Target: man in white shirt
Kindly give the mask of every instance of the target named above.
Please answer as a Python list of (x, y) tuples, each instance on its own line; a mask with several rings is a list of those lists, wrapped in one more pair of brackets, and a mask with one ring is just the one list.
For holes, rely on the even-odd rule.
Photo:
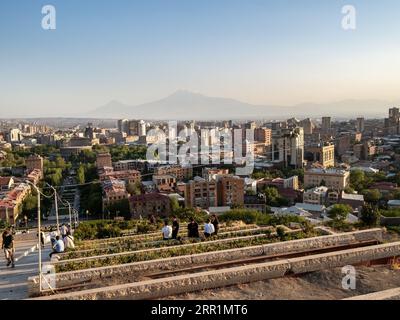
[(208, 238), (212, 236), (212, 235), (215, 231), (214, 225), (212, 224), (210, 219), (208, 219), (206, 224), (205, 225), (204, 230), (204, 234), (206, 238)]
[(163, 240), (170, 240), (172, 237), (172, 227), (168, 225), (168, 221), (165, 221), (164, 223), (164, 227), (162, 228)]
[(50, 254), (50, 259), (54, 253), (55, 254), (64, 252), (65, 248), (65, 246), (63, 240), (60, 239), (60, 236), (56, 236), (55, 242), (53, 246), (53, 250)]

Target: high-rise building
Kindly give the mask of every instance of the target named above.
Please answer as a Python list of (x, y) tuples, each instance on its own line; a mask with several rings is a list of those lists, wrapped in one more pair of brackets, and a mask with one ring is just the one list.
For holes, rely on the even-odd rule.
[(400, 112), (399, 108), (390, 108), (389, 111), (389, 118), (385, 118), (385, 134), (399, 134), (400, 132)]
[(11, 143), (19, 143), (22, 139), (22, 133), (20, 129), (18, 129), (14, 128), (16, 129), (11, 129), (8, 133), (8, 137), (7, 141)]
[(128, 130), (129, 120), (127, 119), (121, 119), (119, 120), (118, 121), (118, 130), (120, 133), (124, 133), (128, 134)]
[(357, 117), (356, 124), (356, 128), (357, 132), (362, 132), (360, 133), (364, 132), (365, 126), (365, 119), (363, 117), (359, 117), (358, 119)]
[(351, 139), (351, 134), (347, 133), (348, 134), (344, 134), (336, 138), (335, 142), (336, 146), (337, 155), (340, 156), (344, 155), (345, 153), (351, 149), (351, 143), (352, 137)]
[(139, 126), (139, 136), (146, 136), (146, 125), (145, 121), (141, 120), (140, 119)]
[(306, 135), (311, 135), (313, 133), (314, 125), (311, 119), (310, 118), (306, 118), (308, 119), (305, 119), (300, 122), (300, 126), (303, 127), (305, 136)]
[(284, 167), (302, 168), (304, 161), (304, 131), (302, 127), (298, 127), (293, 129), (285, 129), (281, 130), (277, 136), (273, 138), (272, 149), (272, 160), (282, 163)]
[(88, 123), (87, 127), (85, 128), (84, 137), (91, 139), (94, 139), (95, 137), (93, 125), (92, 123)]
[(272, 130), (268, 128), (256, 128), (254, 131), (254, 139), (256, 142), (263, 143), (267, 146), (270, 146), (272, 142)]
[(133, 136), (139, 136), (139, 121), (137, 120), (129, 120), (128, 125), (128, 135)]
[(322, 117), (322, 124), (321, 128), (322, 132), (327, 133), (329, 133), (331, 129), (331, 117)]

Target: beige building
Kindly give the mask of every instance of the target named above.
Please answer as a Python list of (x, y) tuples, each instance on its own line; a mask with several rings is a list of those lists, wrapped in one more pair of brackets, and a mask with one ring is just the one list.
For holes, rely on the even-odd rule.
[(330, 145), (324, 145), (310, 146), (305, 148), (305, 158), (310, 161), (319, 163), (325, 168), (334, 167), (335, 165), (335, 148), (333, 144), (328, 144)]
[(305, 188), (309, 188), (322, 185), (334, 190), (342, 190), (346, 188), (349, 184), (350, 178), (350, 172), (345, 170), (333, 168), (331, 169), (317, 169), (316, 168), (305, 171), (304, 178), (304, 184)]

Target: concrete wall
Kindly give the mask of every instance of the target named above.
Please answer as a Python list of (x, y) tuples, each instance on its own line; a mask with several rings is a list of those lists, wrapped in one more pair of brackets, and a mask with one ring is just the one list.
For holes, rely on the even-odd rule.
[[(84, 281), (100, 279), (103, 277), (118, 276), (126, 276), (166, 270), (173, 270), (177, 268), (184, 268), (194, 265), (236, 260), (250, 257), (263, 255), (267, 256), (286, 253), (290, 253), (306, 251), (314, 249), (353, 244), (361, 241), (382, 240), (382, 230), (377, 228), (368, 230), (325, 236), (269, 244), (242, 248), (219, 251), (169, 258), (152, 260), (140, 262), (74, 271), (56, 274), (56, 281), (57, 287), (62, 287), (79, 283)], [(33, 294), (38, 291), (38, 277), (32, 277), (29, 282), (30, 291)]]
[(285, 274), (292, 273), (296, 274), (341, 266), (349, 264), (354, 264), (381, 258), (388, 258), (396, 255), (400, 255), (400, 242), (396, 242), (363, 248), (345, 250), (336, 252), (276, 261), (212, 271), (203, 272), (160, 279), (107, 287), (57, 295), (37, 298), (41, 300), (53, 299), (64, 300), (72, 300), (76, 299), (83, 300), (106, 299), (154, 299), (183, 293), (215, 288), (244, 283), (252, 282), (284, 276)]
[(400, 300), (400, 288), (393, 288), (395, 289), (391, 289), (372, 293), (348, 298), (342, 300), (392, 300)]

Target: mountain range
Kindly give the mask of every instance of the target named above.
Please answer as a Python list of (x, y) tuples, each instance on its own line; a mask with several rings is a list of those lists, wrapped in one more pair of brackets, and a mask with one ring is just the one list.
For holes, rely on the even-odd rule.
[(241, 119), (282, 119), (290, 117), (305, 117), (318, 118), (322, 116), (331, 116), (335, 118), (347, 118), (361, 116), (371, 118), (376, 117), (383, 118), (387, 113), (389, 107), (398, 106), (400, 102), (391, 102), (379, 100), (344, 100), (336, 102), (322, 104), (310, 103), (305, 103), (292, 106), (266, 105), (255, 105), (228, 98), (215, 97), (211, 97), (201, 94), (183, 90), (179, 90), (171, 95), (159, 100), (134, 106), (130, 106), (115, 100), (84, 115), (95, 118), (132, 118), (150, 120), (215, 120), (230, 119), (234, 120)]

